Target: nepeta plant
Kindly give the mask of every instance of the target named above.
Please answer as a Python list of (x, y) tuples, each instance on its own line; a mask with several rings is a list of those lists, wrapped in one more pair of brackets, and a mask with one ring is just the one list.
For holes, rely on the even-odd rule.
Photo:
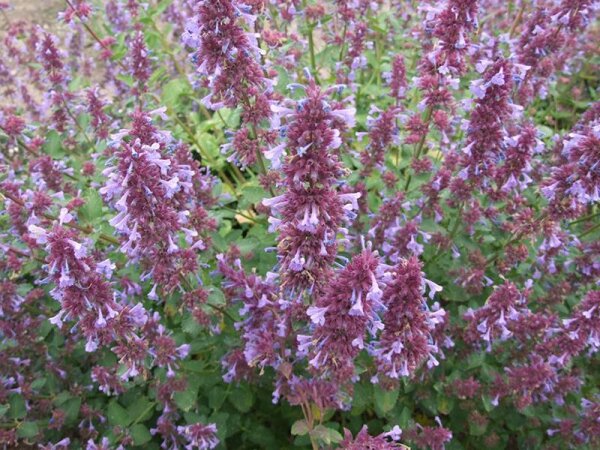
[(4, 448), (79, 449), (386, 449), (596, 449), (600, 444), (600, 135), (598, 2), (562, 0), (333, 1), (295, 0), (109, 0), (67, 0), (50, 28), (14, 18), (20, 2), (1, 3), (0, 118), (0, 443)]

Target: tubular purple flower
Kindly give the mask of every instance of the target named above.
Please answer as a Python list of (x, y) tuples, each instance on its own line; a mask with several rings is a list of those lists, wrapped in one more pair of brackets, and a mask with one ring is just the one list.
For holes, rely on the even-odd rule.
[(469, 49), (470, 42), (469, 34), (478, 27), (477, 17), (478, 9), (478, 0), (447, 0), (443, 10), (435, 17), (435, 21), (433, 35), (439, 39), (438, 44), (431, 53), (426, 57), (435, 66), (440, 74), (446, 74), (448, 73), (460, 75), (465, 73), (466, 67), (464, 59)]
[[(285, 340), (291, 329), (286, 313), (283, 309), (283, 305), (276, 299), (276, 274), (269, 274), (264, 279), (254, 274), (249, 275), (244, 272), (239, 259), (234, 259), (229, 255), (217, 255), (218, 271), (224, 276), (222, 287), (230, 301), (243, 304), (239, 314), (244, 318), (236, 326), (242, 334), (244, 360), (247, 366), (264, 368), (270, 366), (277, 369), (286, 358), (286, 351)], [(235, 362), (231, 365), (226, 357), (223, 362), (227, 372), (225, 377), (226, 381), (242, 378), (241, 367), (236, 367)]]
[(399, 441), (402, 431), (397, 425), (389, 432), (383, 433), (377, 436), (369, 436), (367, 425), (364, 425), (354, 438), (349, 430), (345, 429), (344, 432), (344, 439), (340, 444), (340, 450), (362, 450), (366, 449), (379, 450), (396, 450), (406, 447), (394, 441)]
[[(116, 343), (125, 343), (129, 347), (132, 342), (141, 340), (136, 333), (140, 333), (147, 320), (147, 314), (141, 303), (133, 306), (117, 302), (118, 297), (97, 266), (95, 259), (89, 255), (85, 246), (77, 241), (78, 237), (75, 231), (57, 224), (49, 232), (35, 225), (29, 225), (30, 231), (35, 238), (38, 244), (44, 245), (48, 255), (46, 269), (49, 277), (41, 282), (52, 282), (56, 285), (49, 293), (62, 307), (57, 314), (49, 321), (61, 329), (64, 321), (75, 321), (86, 341), (85, 350), (93, 353), (98, 347)], [(130, 358), (125, 361), (129, 371), (136, 373), (135, 367), (146, 357), (145, 351), (136, 358)]]
[(199, 423), (183, 426), (178, 426), (177, 430), (181, 436), (182, 436), (187, 440), (187, 444), (184, 446), (186, 450), (191, 450), (195, 449), (202, 450), (210, 450), (215, 448), (220, 442), (216, 435), (217, 431), (216, 424), (212, 423), (206, 425)]
[(354, 371), (354, 360), (360, 351), (366, 346), (365, 342), (368, 331), (374, 337), (382, 327), (378, 313), (384, 309), (381, 299), (382, 291), (379, 285), (383, 282), (385, 265), (380, 264), (378, 256), (366, 248), (351, 260), (345, 268), (338, 273), (334, 280), (325, 286), (322, 293), (317, 299), (314, 306), (308, 308), (307, 313), (314, 325), (311, 336), (298, 336), (299, 350), (302, 355), (310, 347), (308, 354), (309, 363), (317, 372), (338, 382), (346, 383), (356, 378)]
[(460, 164), (463, 169), (459, 172), (458, 177), (464, 180), (466, 179), (477, 185), (485, 185), (486, 178), (495, 175), (496, 166), (505, 146), (504, 141), (507, 134), (503, 123), (513, 116), (515, 110), (510, 103), (510, 98), (512, 86), (512, 69), (510, 64), (507, 60), (499, 59), (487, 68), (482, 79), (471, 81), (471, 90), (477, 98), (467, 128), (468, 135), (466, 144), (462, 150)]
[(567, 135), (559, 148), (561, 150), (557, 164), (553, 166), (551, 176), (544, 182), (543, 193), (549, 201), (549, 209), (554, 217), (574, 217), (579, 213), (585, 211), (584, 207), (600, 202), (600, 160), (598, 156), (598, 150), (600, 146), (600, 118), (586, 124), (582, 124), (575, 130)]
[(383, 318), (384, 328), (372, 351), (377, 367), (377, 374), (372, 381), (397, 380), (401, 377), (410, 377), (424, 362), (430, 368), (439, 364), (434, 356), (439, 351), (438, 343), (432, 338), (436, 325), (442, 321), (446, 313), (443, 309), (429, 310), (424, 295), (426, 291), (426, 286), (434, 293), (441, 289), (437, 284), (428, 282), (421, 271), (422, 265), (415, 256), (398, 263), (390, 272), (390, 278), (383, 292), (382, 301), (386, 308)]
[(286, 176), (283, 185), (286, 190), (283, 195), (263, 201), (280, 218), (270, 221), (279, 234), (279, 270), (283, 286), (289, 290), (298, 292), (308, 288), (319, 287), (327, 277), (337, 253), (336, 237), (343, 222), (354, 217), (353, 211), (358, 208), (357, 200), (360, 194), (339, 194), (335, 186), (345, 171), (332, 149), (339, 146), (339, 135), (346, 127), (354, 124), (353, 116), (354, 110), (350, 108), (343, 109), (330, 106), (327, 96), (312, 82), (306, 89), (306, 98), (291, 103), (295, 108), (281, 108), (280, 117), (285, 123), (281, 128), (287, 137), (286, 146), (288, 157), (282, 169)]
[[(179, 285), (181, 276), (197, 269), (196, 252), (207, 247), (202, 239), (210, 225), (206, 220), (206, 212), (203, 206), (212, 200), (206, 198), (205, 190), (209, 190), (212, 183), (202, 172), (200, 168), (188, 155), (188, 150), (172, 140), (170, 134), (158, 131), (152, 124), (148, 115), (138, 111), (134, 116), (133, 128), (122, 133), (130, 137), (129, 142), (122, 139), (115, 144), (118, 148), (109, 165), (103, 172), (108, 181), (99, 191), (118, 212), (109, 222), (122, 236), (121, 251), (129, 256), (132, 263), (140, 261), (149, 266), (149, 274), (168, 291)], [(180, 242), (180, 235), (185, 235), (185, 245)], [(157, 294), (153, 288), (151, 296)]]
[(519, 320), (521, 316), (529, 314), (529, 311), (525, 305), (526, 300), (513, 283), (508, 282), (496, 288), (484, 306), (475, 310), (469, 310), (465, 315), (465, 319), (470, 323), (467, 332), (468, 340), (480, 339), (487, 343), (487, 351), (491, 351), (491, 346), (494, 342), (506, 340), (512, 336), (511, 324)]

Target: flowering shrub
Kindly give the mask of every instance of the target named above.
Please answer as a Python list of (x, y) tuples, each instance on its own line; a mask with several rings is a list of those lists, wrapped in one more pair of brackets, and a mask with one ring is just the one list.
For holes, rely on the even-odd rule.
[(0, 443), (4, 448), (83, 449), (288, 449), (589, 449), (600, 448), (600, 74), (598, 2), (582, 0), (311, 1), (287, 0), (107, 0), (66, 0), (53, 35), (37, 25), (11, 19), (11, 2), (0, 4), (5, 21), (0, 62), (0, 225)]

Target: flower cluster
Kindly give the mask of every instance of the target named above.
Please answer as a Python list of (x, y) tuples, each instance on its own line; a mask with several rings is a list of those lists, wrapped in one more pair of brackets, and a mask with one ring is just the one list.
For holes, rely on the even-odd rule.
[(298, 335), (300, 354), (308, 353), (310, 360), (309, 364), (319, 372), (325, 374), (340, 383), (356, 379), (354, 360), (362, 349), (366, 347), (365, 338), (368, 331), (374, 337), (382, 327), (378, 314), (384, 307), (381, 301), (382, 291), (379, 285), (383, 276), (384, 267), (380, 263), (378, 257), (369, 250), (364, 251), (353, 258), (343, 270), (338, 273), (333, 281), (326, 285), (314, 304), (307, 309), (307, 315), (315, 326), (311, 335)]
[(576, 217), (585, 206), (600, 202), (600, 165), (598, 161), (598, 149), (600, 145), (600, 117), (589, 121), (581, 122), (577, 130), (567, 136), (561, 143), (558, 149), (557, 162), (543, 192), (550, 202), (550, 207), (553, 214), (559, 217)]
[(116, 143), (117, 149), (112, 157), (113, 165), (109, 165), (103, 172), (108, 181), (100, 191), (119, 213), (109, 222), (123, 237), (120, 249), (129, 257), (131, 262), (141, 262), (148, 267), (144, 277), (153, 279), (155, 283), (149, 295), (150, 299), (159, 299), (156, 290), (159, 285), (168, 292), (180, 285), (182, 277), (197, 270), (196, 253), (207, 248), (203, 235), (214, 226), (207, 216), (203, 200), (207, 201), (205, 193), (210, 190), (211, 179), (203, 175), (196, 163), (188, 157), (186, 149), (172, 139), (168, 133), (161, 132), (154, 127), (149, 116), (138, 111), (134, 116), (133, 129), (120, 132)]
[(271, 217), (272, 231), (278, 231), (279, 272), (282, 284), (287, 290), (299, 292), (304, 289), (319, 289), (330, 273), (330, 268), (336, 257), (338, 245), (336, 238), (345, 220), (353, 218), (358, 206), (359, 193), (339, 193), (336, 186), (345, 171), (335, 152), (343, 144), (341, 133), (355, 124), (354, 109), (331, 103), (327, 97), (315, 83), (311, 82), (306, 88), (306, 97), (285, 107), (278, 107), (276, 122), (286, 121), (280, 127), (280, 131), (286, 138), (285, 142), (269, 151), (267, 155), (275, 167), (279, 166), (281, 158), (285, 157), (282, 168), (285, 175), (283, 185), (285, 192), (281, 195), (262, 202), (281, 218)]
[(435, 342), (433, 332), (438, 324), (442, 322), (445, 314), (443, 309), (430, 309), (425, 301), (424, 294), (428, 288), (430, 299), (437, 292), (441, 291), (441, 287), (423, 277), (421, 264), (415, 256), (409, 259), (400, 261), (392, 270), (391, 277), (382, 294), (382, 301), (386, 308), (383, 318), (383, 330), (373, 352), (376, 358), (377, 370), (377, 375), (375, 379), (388, 379), (392, 381), (397, 380), (401, 377), (408, 377), (414, 374), (415, 370), (425, 363), (431, 368), (439, 364), (434, 355), (439, 351), (439, 343)]
[[(79, 237), (75, 231), (65, 228), (62, 224), (67, 224), (74, 219), (65, 207), (60, 213), (60, 223), (48, 231), (35, 224), (29, 224), (29, 232), (38, 244), (44, 245), (48, 255), (46, 262), (48, 277), (40, 282), (53, 282), (55, 286), (51, 293), (52, 297), (60, 303), (61, 308), (58, 314), (49, 321), (61, 328), (64, 321), (76, 320), (86, 342), (85, 348), (89, 353), (100, 347), (123, 341), (128, 345), (139, 341), (139, 337), (134, 333), (148, 321), (147, 313), (141, 304), (130, 306), (117, 303), (117, 297), (108, 283), (115, 265), (108, 260), (97, 262), (89, 255), (86, 245), (79, 242)], [(141, 361), (145, 356), (145, 350), (141, 354), (124, 358), (129, 368), (129, 373), (133, 376), (138, 374)]]
[[(395, 442), (400, 439), (402, 432), (397, 425), (390, 431), (374, 437), (369, 435), (367, 426), (364, 426), (353, 439), (352, 435), (349, 430), (345, 430), (345, 435), (344, 440), (340, 443), (340, 448), (346, 450), (360, 450), (368, 448), (375, 450), (391, 450), (401, 448), (401, 446)], [(393, 441), (386, 438), (390, 437)]]
[(509, 326), (514, 322), (519, 320), (523, 314), (527, 314), (528, 310), (524, 307), (525, 299), (513, 283), (506, 283), (497, 288), (487, 300), (485, 305), (474, 311), (469, 309), (465, 315), (465, 319), (469, 322), (469, 327), (466, 332), (469, 340), (473, 341), (482, 340), (487, 343), (487, 350), (490, 351), (493, 343), (498, 340), (502, 341), (510, 338), (512, 334)]
[(45, 15), (37, 21), (36, 1), (0, 2), (0, 52), (0, 218), (0, 447), (98, 450), (144, 448), (217, 450), (224, 448), (402, 449), (487, 448), (594, 449), (599, 447), (600, 253), (600, 104), (598, 0), (445, 0), (441, 2), (276, 0), (67, 0), (55, 23)]

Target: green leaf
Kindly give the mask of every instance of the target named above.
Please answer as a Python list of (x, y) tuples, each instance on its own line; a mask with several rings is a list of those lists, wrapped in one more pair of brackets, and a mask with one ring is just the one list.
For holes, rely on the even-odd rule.
[(53, 325), (47, 320), (43, 320), (37, 329), (37, 333), (39, 337), (44, 338), (54, 329), (54, 325)]
[(186, 390), (180, 392), (176, 392), (173, 397), (176, 404), (179, 408), (186, 412), (190, 410), (194, 406), (195, 406), (198, 394), (198, 386), (189, 385)]
[(39, 428), (36, 422), (23, 422), (18, 428), (17, 432), (17, 436), (21, 438), (31, 438), (37, 435), (39, 431)]
[(454, 399), (451, 399), (445, 396), (438, 396), (437, 403), (437, 410), (442, 414), (446, 415), (450, 414), (450, 413), (454, 407)]
[(66, 422), (74, 422), (78, 417), (82, 401), (80, 397), (74, 397), (65, 402), (61, 407), (64, 411), (66, 415)]
[(291, 430), (291, 434), (294, 435), (301, 436), (307, 434), (309, 431), (308, 424), (307, 426), (306, 420), (302, 419), (301, 420), (297, 420), (292, 426)]
[(145, 425), (141, 424), (135, 424), (130, 429), (130, 434), (133, 439), (135, 445), (139, 446), (145, 444), (151, 440), (152, 436)]
[(369, 383), (357, 383), (354, 388), (354, 394), (352, 404), (352, 415), (359, 415), (366, 410), (369, 406), (371, 402), (372, 394), (372, 385)]
[(67, 391), (62, 391), (55, 397), (54, 402), (55, 405), (60, 406), (72, 398), (72, 395)]
[(480, 353), (475, 353), (470, 356), (467, 365), (467, 370), (473, 369), (481, 366), (483, 363), (485, 359), (485, 354), (482, 352), (478, 352)]
[(410, 421), (411, 417), (411, 411), (408, 407), (404, 407), (398, 418), (397, 422), (398, 424), (401, 428), (405, 428), (409, 426)]
[(233, 404), (236, 409), (243, 413), (248, 412), (251, 408), (254, 402), (254, 398), (253, 394), (251, 390), (247, 385), (241, 384), (233, 393), (233, 395), (228, 396), (228, 400)]
[(96, 219), (102, 216), (103, 201), (97, 190), (91, 189), (85, 193), (84, 197), (85, 203), (79, 210), (79, 217), (83, 222), (90, 223)]
[(122, 427), (127, 426), (131, 423), (132, 419), (127, 412), (115, 399), (109, 403), (107, 411), (107, 417), (109, 422), (114, 425), (118, 425)]
[(228, 394), (227, 390), (221, 387), (215, 387), (210, 391), (208, 395), (209, 405), (213, 410), (219, 410), (223, 404)]
[(217, 288), (213, 288), (210, 293), (208, 297), (208, 301), (209, 303), (214, 305), (223, 306), (227, 304), (224, 293), (219, 289)]
[(469, 431), (470, 435), (475, 436), (481, 436), (486, 432), (487, 428), (487, 422), (482, 424), (477, 423), (471, 420), (470, 422), (469, 420)]
[(184, 81), (180, 79), (173, 79), (166, 84), (163, 88), (162, 95), (161, 97), (164, 104), (169, 108), (174, 109), (178, 103), (179, 97), (185, 93), (188, 87)]
[(183, 319), (182, 324), (182, 330), (186, 333), (194, 337), (198, 336), (206, 327), (201, 326), (191, 314), (189, 314)]
[(242, 210), (262, 201), (264, 199), (269, 197), (265, 190), (262, 187), (250, 185), (242, 188), (241, 197), (238, 204), (238, 208)]
[(62, 138), (56, 131), (52, 130), (47, 133), (46, 141), (43, 146), (44, 153), (49, 155), (55, 158), (59, 158), (64, 156), (64, 150), (62, 147)]
[(151, 401), (145, 396), (140, 396), (127, 408), (128, 414), (134, 421), (138, 422), (142, 422), (150, 418), (152, 414), (154, 409), (153, 407), (155, 403)]
[(198, 140), (203, 149), (208, 155), (212, 160), (215, 160), (221, 156), (220, 147), (216, 139), (213, 135), (207, 133), (203, 133), (199, 136)]
[(30, 386), (32, 390), (37, 390), (43, 387), (46, 383), (47, 379), (44, 377), (40, 378), (39, 378), (33, 381)]
[(6, 404), (2, 404), (1, 406), (0, 404), (0, 417), (2, 417), (7, 413), (10, 408), (10, 405)]
[(158, 15), (162, 14), (171, 4), (172, 2), (172, 0), (163, 0), (157, 5), (154, 12)]
[(394, 407), (397, 401), (399, 393), (399, 389), (389, 390), (385, 390), (378, 386), (374, 387), (374, 400), (376, 412), (381, 416), (386, 414), (391, 411)]
[(341, 442), (343, 439), (342, 435), (336, 430), (332, 428), (328, 428), (323, 425), (319, 425), (310, 432), (311, 436), (317, 439), (327, 445)]
[(19, 419), (25, 417), (27, 413), (25, 400), (22, 396), (17, 394), (12, 394), (9, 399), (10, 408), (9, 417), (15, 419)]

